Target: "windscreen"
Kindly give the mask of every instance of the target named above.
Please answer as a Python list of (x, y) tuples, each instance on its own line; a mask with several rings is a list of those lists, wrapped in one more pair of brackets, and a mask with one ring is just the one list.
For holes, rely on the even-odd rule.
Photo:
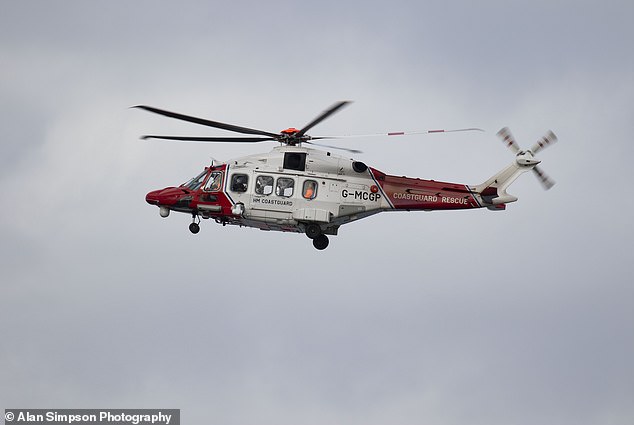
[(182, 184), (181, 187), (185, 187), (189, 189), (190, 190), (195, 191), (199, 189), (201, 185), (202, 185), (207, 173), (207, 170), (206, 170), (202, 172), (202, 173), (186, 182), (186, 183)]

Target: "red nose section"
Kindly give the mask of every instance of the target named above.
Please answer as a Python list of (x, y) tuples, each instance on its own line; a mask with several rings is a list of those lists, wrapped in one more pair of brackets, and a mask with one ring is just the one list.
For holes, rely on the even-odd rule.
[(160, 203), (160, 197), (159, 195), (162, 190), (154, 190), (156, 191), (149, 192), (146, 196), (146, 202), (152, 205), (159, 205)]
[(150, 192), (146, 196), (146, 202), (152, 205), (165, 206), (171, 206), (175, 204), (184, 196), (188, 194), (188, 192), (178, 188), (172, 187), (167, 188)]

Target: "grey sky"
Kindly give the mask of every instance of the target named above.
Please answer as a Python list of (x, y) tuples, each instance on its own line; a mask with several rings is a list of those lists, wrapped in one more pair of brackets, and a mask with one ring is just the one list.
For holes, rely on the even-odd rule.
[[(633, 6), (629, 1), (443, 2), (121, 2), (0, 2), (0, 277), (0, 407), (178, 407), (186, 423), (411, 424), (621, 424), (634, 422), (634, 334), (631, 170), (634, 99)], [(504, 212), (479, 211), (383, 214), (343, 227), (325, 252), (316, 252), (305, 236), (223, 227), (205, 221), (196, 237), (187, 232), (189, 216), (174, 214), (164, 221), (143, 199), (148, 191), (180, 183), (199, 172), (213, 157), (220, 160), (269, 149), (274, 145), (240, 146), (142, 142), (137, 137), (144, 133), (218, 134), (207, 128), (158, 117), (127, 107), (144, 104), (271, 131), (305, 124), (334, 101), (348, 99), (356, 102), (312, 130), (312, 134), (345, 134), (477, 126), (486, 133), (346, 141), (347, 146), (365, 151), (358, 158), (387, 173), (473, 184), (482, 182), (513, 159), (494, 134), (501, 126), (509, 126), (522, 146), (529, 146), (551, 128), (561, 141), (538, 156), (557, 186), (545, 193), (533, 176), (524, 176), (508, 190), (521, 198)]]

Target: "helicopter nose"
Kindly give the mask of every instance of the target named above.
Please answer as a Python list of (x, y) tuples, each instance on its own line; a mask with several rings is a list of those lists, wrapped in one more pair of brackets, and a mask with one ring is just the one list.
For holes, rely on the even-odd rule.
[(146, 196), (146, 202), (152, 205), (159, 205), (160, 203), (160, 199), (159, 195), (162, 190), (156, 190), (149, 192)]

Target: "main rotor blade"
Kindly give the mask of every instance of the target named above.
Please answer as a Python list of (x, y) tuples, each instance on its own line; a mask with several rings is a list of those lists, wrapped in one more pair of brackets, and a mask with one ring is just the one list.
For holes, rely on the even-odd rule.
[(384, 136), (401, 136), (422, 135), (426, 134), (447, 133), (454, 132), (477, 131), (485, 131), (478, 128), (465, 128), (463, 129), (452, 129), (446, 130), (442, 129), (430, 130), (425, 130), (410, 132), (398, 131), (394, 132), (382, 133), (377, 133), (357, 135), (335, 135), (319, 137), (310, 137), (311, 140), (326, 138), (332, 139), (343, 138), (375, 137)]
[(138, 108), (161, 115), (198, 124), (221, 129), (246, 134), (251, 134), (262, 135), (276, 138), (280, 136), (277, 134), (255, 129), (248, 128), (204, 119), (164, 110), (144, 105), (138, 105), (133, 108)]
[(542, 169), (536, 166), (533, 169), (533, 171), (537, 177), (544, 188), (546, 190), (548, 190), (554, 186), (555, 182), (549, 176), (544, 173)]
[(227, 142), (248, 143), (252, 142), (273, 141), (278, 139), (273, 138), (255, 137), (208, 137), (186, 136), (172, 136), (150, 135), (145, 135), (140, 138), (144, 140), (151, 139), (158, 139), (167, 140), (186, 141), (209, 142)]
[(349, 101), (341, 101), (336, 103), (326, 110), (316, 118), (308, 124), (301, 129), (296, 135), (298, 137), (302, 136), (309, 130), (313, 127), (321, 122), (336, 112), (343, 107), (352, 102)]
[(515, 139), (508, 128), (509, 127), (505, 127), (500, 130), (499, 130), (497, 134), (503, 141), (507, 146), (510, 149), (515, 153), (517, 153), (521, 150)]
[[(341, 150), (346, 151), (357, 154), (359, 154), (363, 152), (359, 150), (346, 148), (338, 146), (328, 145), (318, 143), (314, 143), (309, 141), (304, 141), (303, 143), (309, 144), (311, 145), (329, 148)], [(316, 137), (312, 139), (320, 139), (329, 138), (327, 137)]]
[(534, 146), (530, 149), (533, 154), (535, 154), (540, 151), (544, 149), (548, 146), (557, 142), (557, 138), (555, 134), (550, 130), (545, 135), (536, 142)]

